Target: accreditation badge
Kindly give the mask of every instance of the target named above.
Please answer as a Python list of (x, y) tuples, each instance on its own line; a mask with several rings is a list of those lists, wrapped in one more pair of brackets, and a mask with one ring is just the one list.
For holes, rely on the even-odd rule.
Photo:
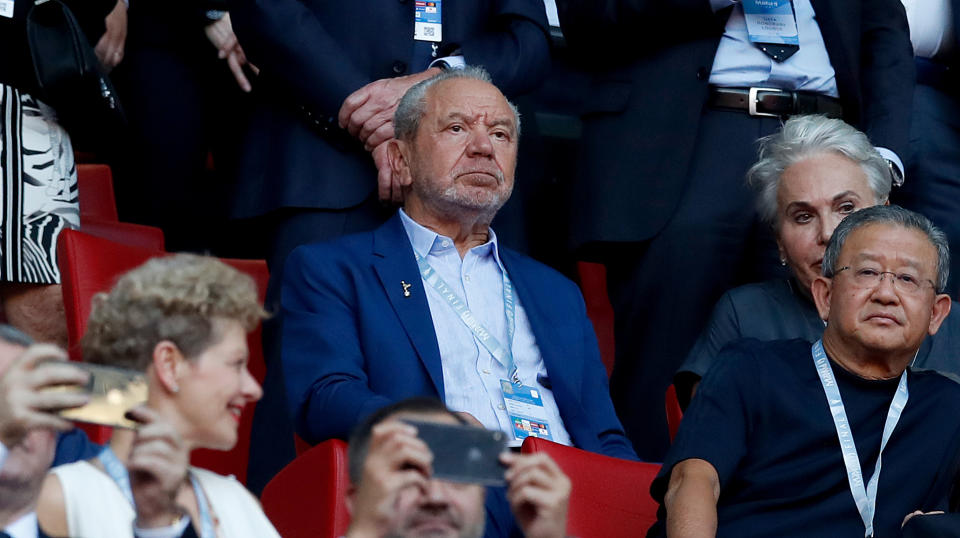
[(441, 0), (415, 0), (414, 39), (419, 41), (442, 42), (442, 35)]
[(14, 15), (14, 0), (0, 0), (0, 16), (8, 18), (12, 18)]
[(742, 0), (742, 4), (748, 31), (749, 40), (754, 43), (768, 43), (794, 45), (799, 45), (798, 33), (796, 19), (791, 0)]
[(506, 410), (512, 424), (515, 439), (521, 441), (527, 437), (535, 437), (552, 440), (551, 430), (546, 418), (546, 412), (538, 389), (524, 385), (517, 385), (505, 380), (500, 380)]

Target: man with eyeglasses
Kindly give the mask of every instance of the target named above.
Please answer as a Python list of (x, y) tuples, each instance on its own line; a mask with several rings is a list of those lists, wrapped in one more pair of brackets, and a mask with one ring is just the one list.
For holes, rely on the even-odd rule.
[(924, 337), (936, 333), (951, 307), (950, 297), (943, 293), (948, 278), (949, 252), (945, 235), (924, 217), (896, 206), (876, 206), (851, 214), (836, 229), (823, 258), (823, 275), (812, 282), (812, 295), (826, 326), (822, 339), (812, 343), (801, 340), (763, 342), (747, 339), (727, 346), (713, 368), (705, 376), (651, 492), (661, 502), (660, 519), (649, 535), (690, 536), (897, 536), (906, 514), (947, 509), (960, 462), (960, 385), (938, 373), (909, 368)]

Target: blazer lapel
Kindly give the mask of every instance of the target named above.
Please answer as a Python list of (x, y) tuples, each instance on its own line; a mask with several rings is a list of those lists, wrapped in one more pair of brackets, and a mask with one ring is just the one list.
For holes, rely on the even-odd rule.
[[(554, 393), (575, 394), (569, 381), (579, 382), (579, 380), (568, 378), (574, 363), (564, 364), (564, 359), (576, 343), (571, 343), (568, 335), (558, 329), (559, 325), (553, 322), (552, 312), (556, 310), (557, 305), (552, 302), (544, 304), (543, 299), (551, 299), (555, 296), (548, 289), (539, 289), (543, 284), (523, 271), (515, 253), (506, 249), (500, 249), (500, 256), (513, 283), (519, 300), (526, 313), (539, 350), (543, 358)], [(558, 406), (562, 397), (557, 397)]]
[[(444, 390), (441, 360), (435, 331), (425, 291), (413, 251), (399, 215), (397, 214), (375, 231), (373, 247), (374, 267), (386, 295), (395, 313), (418, 356), (423, 363), (440, 398), (443, 399)], [(409, 297), (404, 292), (404, 284), (408, 284)]]

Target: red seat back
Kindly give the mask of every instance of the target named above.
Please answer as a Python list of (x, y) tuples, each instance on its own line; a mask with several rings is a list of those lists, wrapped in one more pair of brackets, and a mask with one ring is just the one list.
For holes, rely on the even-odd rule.
[[(58, 248), (68, 332), (68, 340), (71, 359), (81, 360), (80, 339), (85, 331), (91, 308), (91, 301), (96, 293), (109, 290), (122, 274), (142, 264), (153, 257), (167, 254), (159, 250), (142, 248), (112, 241), (73, 230), (65, 230), (60, 235)], [(195, 450), (190, 458), (193, 464), (222, 474), (235, 475), (240, 482), (245, 482), (249, 450), (249, 440), (255, 403), (251, 403), (243, 413), (238, 430), (238, 442), (231, 451)], [(241, 260), (223, 259), (224, 262), (252, 276), (258, 288), (259, 300), (263, 301), (269, 275), (264, 260)], [(265, 372), (261, 340), (261, 329), (259, 325), (248, 337), (250, 373), (262, 384)], [(83, 426), (93, 441), (103, 443), (109, 438), (110, 428)]]
[(165, 247), (165, 239), (162, 229), (155, 227), (137, 224), (107, 220), (88, 216), (83, 216), (80, 229), (84, 233), (112, 241), (153, 251), (163, 251)]
[(580, 287), (585, 301), (587, 314), (591, 321), (597, 338), (601, 356), (609, 377), (613, 369), (615, 354), (614, 323), (614, 313), (607, 293), (606, 276), (606, 269), (604, 265), (596, 263), (580, 261), (577, 265), (578, 277), (580, 281)]
[(81, 221), (86, 217), (91, 217), (108, 221), (118, 221), (118, 215), (112, 181), (112, 172), (109, 166), (102, 164), (77, 164), (79, 202)]
[(351, 519), (346, 506), (346, 496), (349, 485), (347, 446), (342, 440), (333, 439), (321, 443), (301, 454), (276, 475), (266, 486), (260, 496), (264, 511), (276, 528), (280, 535), (286, 538), (335, 538), (345, 535)]
[(593, 536), (609, 538), (632, 538), (643, 536), (656, 520), (658, 505), (650, 496), (649, 488), (660, 469), (660, 464), (636, 462), (609, 457), (529, 436), (524, 442), (521, 450), (525, 453), (545, 452), (553, 458), (572, 482), (572, 489), (568, 517), (567, 534), (573, 536)]

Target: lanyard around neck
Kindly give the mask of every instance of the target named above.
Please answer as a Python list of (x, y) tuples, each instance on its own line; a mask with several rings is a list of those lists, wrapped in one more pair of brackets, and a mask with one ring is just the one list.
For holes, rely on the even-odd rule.
[[(116, 484), (133, 508), (135, 504), (128, 472), (126, 467), (107, 444), (97, 457), (106, 472)], [(201, 538), (216, 538), (216, 535), (208, 503), (204, 493), (193, 473), (190, 473), (191, 484), (198, 504), (198, 512), (201, 522)]]
[(818, 340), (811, 349), (814, 362), (827, 399), (840, 444), (850, 489), (865, 528), (864, 537), (874, 537), (874, 520), (878, 484), (882, 463), (882, 454), (900, 418), (909, 397), (906, 369), (901, 375), (898, 387), (889, 407), (882, 435), (881, 444), (873, 474), (865, 488), (858, 454), (834, 373), (823, 347), (822, 340)]
[(506, 273), (502, 270), (503, 288), (503, 302), (508, 342), (508, 346), (503, 346), (482, 324), (467, 307), (466, 303), (457, 293), (454, 289), (447, 285), (439, 275), (425, 259), (414, 250), (415, 257), (423, 280), (438, 292), (460, 319), (494, 358), (506, 368), (510, 381), (517, 385), (522, 385), (512, 350), (512, 343), (514, 338), (516, 322), (515, 315), (515, 298), (512, 283)]

